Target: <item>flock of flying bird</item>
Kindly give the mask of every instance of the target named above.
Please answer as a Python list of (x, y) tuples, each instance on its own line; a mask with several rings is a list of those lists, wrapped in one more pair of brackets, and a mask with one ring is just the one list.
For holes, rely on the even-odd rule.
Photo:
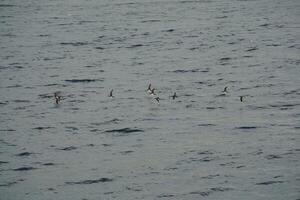
[[(151, 88), (151, 82), (148, 87), (147, 92), (151, 95), (156, 96), (155, 90), (157, 90), (155, 88)], [(173, 100), (178, 97), (175, 91), (174, 94), (171, 96), (170, 96)], [(159, 103), (160, 99), (158, 95), (157, 97), (153, 98)]]
[[(155, 96), (154, 100), (155, 99), (159, 104), (160, 98), (155, 92), (156, 89), (155, 88), (151, 88), (151, 82), (148, 86), (147, 93), (148, 93), (153, 96)], [(58, 105), (61, 100), (62, 100), (62, 96), (59, 95), (59, 92), (55, 92), (54, 95), (56, 105), (57, 103)], [(111, 89), (109, 94), (108, 97), (113, 98), (114, 98), (113, 91), (113, 89)], [(171, 96), (169, 97), (172, 98), (173, 100), (179, 97), (177, 95), (175, 91), (174, 94)], [(222, 92), (224, 93), (222, 94), (226, 94), (228, 91), (227, 92), (228, 87), (226, 86)], [(243, 102), (244, 98), (244, 96), (238, 96), (240, 97), (240, 101)]]

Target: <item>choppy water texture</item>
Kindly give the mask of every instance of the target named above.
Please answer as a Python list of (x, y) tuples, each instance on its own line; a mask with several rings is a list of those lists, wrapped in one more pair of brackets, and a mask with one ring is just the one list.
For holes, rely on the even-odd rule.
[[(300, 148), (299, 143), (300, 117), (300, 32), (300, 0), (160, 0), (123, 0), (87, 0), (83, 1), (37, 0), (26, 1), (2, 0), (0, 4), (0, 95), (0, 195), (3, 200), (25, 200), (51, 199), (72, 200), (121, 199), (221, 199), (240, 200), (283, 199), (295, 200), (300, 198)], [(161, 99), (159, 105), (146, 91), (150, 82)], [(59, 91), (62, 98), (61, 103), (56, 106), (53, 94)], [(170, 96), (175, 92), (179, 95), (174, 101)], [(110, 89), (114, 89), (113, 98), (108, 97)], [(221, 93), (226, 85), (229, 89), (227, 94)], [(244, 102), (240, 102), (240, 96), (245, 96)]]

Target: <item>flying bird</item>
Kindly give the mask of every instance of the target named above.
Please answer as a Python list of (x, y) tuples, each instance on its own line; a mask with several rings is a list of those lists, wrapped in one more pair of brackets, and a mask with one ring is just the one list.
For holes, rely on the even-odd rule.
[(173, 100), (178, 97), (175, 91), (174, 94), (171, 96)]
[(109, 97), (113, 98), (114, 97), (113, 94), (113, 89), (112, 89), (109, 94)]
[(159, 104), (160, 99), (161, 98), (158, 97), (154, 98)]
[(153, 88), (152, 87), (150, 94), (151, 95), (156, 95), (155, 90), (157, 89)]
[(244, 96), (240, 96), (240, 101), (243, 102), (244, 98)]
[(150, 93), (151, 93), (151, 82), (148, 86), (147, 92)]
[(61, 96), (57, 95), (60, 93), (56, 92), (55, 91), (54, 96), (56, 104), (60, 104), (59, 103), (61, 99)]

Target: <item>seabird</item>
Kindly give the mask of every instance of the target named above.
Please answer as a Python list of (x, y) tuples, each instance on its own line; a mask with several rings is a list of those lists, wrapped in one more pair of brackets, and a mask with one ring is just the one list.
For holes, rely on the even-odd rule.
[(151, 93), (151, 82), (148, 86), (147, 92), (150, 93)]
[(223, 91), (223, 93), (227, 93), (228, 92), (227, 89), (229, 87), (226, 86)]
[(157, 89), (153, 88), (152, 87), (150, 94), (152, 95), (156, 95), (154, 91)]
[(160, 99), (161, 98), (158, 97), (154, 98), (159, 104)]
[(56, 91), (54, 94), (56, 104), (60, 104), (59, 103), (61, 99), (61, 95), (60, 97)]
[(114, 97), (113, 94), (113, 89), (112, 89), (109, 94), (109, 97), (113, 98)]
[(178, 97), (175, 91), (174, 94), (171, 96), (173, 100)]
[(240, 101), (243, 102), (244, 96), (240, 96)]

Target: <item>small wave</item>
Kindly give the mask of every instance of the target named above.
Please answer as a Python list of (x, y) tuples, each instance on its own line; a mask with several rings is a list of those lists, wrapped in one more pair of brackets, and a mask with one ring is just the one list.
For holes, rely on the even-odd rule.
[(206, 151), (201, 151), (196, 154), (198, 155), (212, 155), (215, 153), (213, 152), (208, 150)]
[(106, 49), (103, 47), (97, 46), (99, 47), (95, 47), (95, 49), (102, 50)]
[(199, 81), (198, 81), (194, 83), (201, 84), (207, 84), (207, 82)]
[(273, 43), (271, 44), (266, 44), (266, 46), (276, 47), (281, 46), (281, 44), (277, 44)]
[(286, 61), (285, 62), (292, 65), (300, 65), (300, 59), (286, 59)]
[(233, 190), (233, 188), (223, 187), (212, 187), (214, 188), (210, 188), (206, 191), (197, 191), (191, 192), (188, 194), (193, 194), (200, 195), (204, 197), (208, 196), (213, 193), (216, 192), (223, 192)]
[(41, 165), (46, 166), (54, 166), (55, 164), (50, 162), (48, 163), (44, 163)]
[(0, 129), (0, 131), (7, 132), (13, 132), (17, 130), (13, 129)]
[(300, 45), (299, 44), (295, 44), (288, 47), (289, 48), (293, 48), (300, 49)]
[(52, 35), (49, 34), (41, 34), (37, 36), (41, 37), (48, 37)]
[(202, 49), (199, 47), (192, 47), (188, 49), (192, 51)]
[(22, 85), (16, 84), (15, 85), (11, 85), (6, 87), (7, 88), (15, 88), (22, 87)]
[(15, 155), (17, 156), (24, 157), (25, 156), (29, 156), (33, 154), (36, 154), (34, 153), (27, 152), (23, 152)]
[(167, 167), (165, 168), (164, 169), (164, 170), (169, 171), (173, 171), (178, 169), (178, 167)]
[(13, 182), (3, 183), (5, 184), (0, 184), (0, 187), (9, 187), (18, 183), (17, 181), (11, 181)]
[[(74, 25), (74, 23), (59, 23), (58, 26), (70, 26)], [(56, 16), (55, 19), (58, 19)]]
[(46, 126), (44, 127), (36, 127), (32, 129), (39, 130), (44, 130), (53, 128), (55, 127)]
[[(264, 87), (269, 88), (277, 85), (271, 84), (257, 84), (259, 85), (255, 85), (253, 88), (261, 88)], [(248, 87), (246, 88), (244, 89), (253, 89), (251, 88), (253, 87)], [(268, 77), (271, 78), (273, 77)], [(243, 89), (242, 87), (241, 90)]]
[(91, 129), (90, 132), (97, 132), (101, 130), (98, 129)]
[(6, 105), (10, 102), (6, 101), (2, 101), (4, 102), (0, 102), (0, 105)]
[(210, 188), (211, 191), (216, 192), (221, 192), (233, 190), (232, 188), (218, 187), (214, 187), (216, 188)]
[(212, 193), (209, 191), (196, 191), (188, 193), (194, 195), (199, 195), (205, 197), (210, 195)]
[(90, 20), (82, 20), (78, 22), (78, 25), (80, 25), (88, 23), (94, 23), (98, 21)]
[(161, 194), (156, 197), (158, 198), (170, 198), (176, 196), (172, 194)]
[(8, 164), (9, 162), (4, 161), (0, 161), (0, 165), (4, 164)]
[(97, 66), (92, 65), (85, 65), (84, 67), (89, 68), (93, 68)]
[(252, 47), (244, 51), (249, 52), (254, 51), (259, 49), (256, 47)]
[(142, 23), (146, 23), (151, 22), (149, 23), (157, 22), (161, 22), (161, 20), (152, 19), (150, 20), (144, 20), (140, 22)]
[(216, 126), (216, 124), (212, 124), (208, 123), (207, 124), (203, 123), (205, 124), (198, 124), (198, 126)]
[(192, 104), (187, 104), (189, 105), (185, 105), (185, 108), (191, 108), (196, 107)]
[(252, 129), (256, 129), (259, 127), (253, 126), (241, 126), (239, 127), (235, 127), (235, 129), (240, 129), (245, 130)]
[(101, 79), (67, 79), (64, 81), (74, 83), (86, 83), (100, 81), (104, 81)]
[(251, 155), (259, 155), (263, 154), (263, 151), (260, 149), (257, 150), (253, 152), (248, 153)]
[(206, 107), (207, 110), (214, 110), (218, 108), (215, 107)]
[(256, 185), (269, 185), (278, 183), (282, 183), (285, 181), (268, 181), (264, 182), (256, 183)]
[(64, 45), (79, 46), (87, 45), (90, 43), (86, 42), (62, 42), (59, 44)]
[(66, 126), (65, 129), (67, 129), (69, 131), (74, 131), (79, 130), (79, 128), (71, 126)]
[[(221, 19), (228, 18), (228, 16), (227, 15), (224, 15), (215, 17), (217, 19)], [(235, 42), (231, 42), (230, 44), (235, 44)]]
[(219, 157), (214, 157), (216, 156), (213, 157), (207, 156), (202, 158), (192, 157), (184, 161), (185, 163), (200, 162), (210, 162), (215, 160)]
[(54, 96), (54, 94), (50, 94), (46, 93), (48, 94), (41, 94), (37, 95), (40, 96), (38, 97), (42, 99), (53, 98)]
[(114, 119), (102, 122), (93, 122), (89, 124), (97, 126), (103, 125), (110, 124), (118, 124), (121, 120), (122, 122), (122, 120), (115, 118)]
[(278, 108), (283, 109), (292, 108), (296, 106), (299, 106), (300, 104), (300, 103), (291, 103), (289, 104), (284, 103), (280, 104), (274, 104), (268, 105), (273, 108)]
[(57, 86), (65, 87), (67, 86), (63, 84), (59, 84), (54, 83), (50, 84), (41, 85), (46, 87)]
[(214, 174), (216, 175), (210, 175), (201, 177), (200, 179), (212, 179), (216, 177), (217, 177), (221, 176), (218, 174)]
[(77, 149), (77, 147), (72, 146), (68, 146), (70, 147), (58, 148), (58, 150), (69, 151)]
[(209, 0), (200, 0), (202, 1), (196, 0), (183, 0), (178, 2), (182, 4), (189, 3), (211, 3), (211, 1)]
[(177, 73), (191, 73), (200, 72), (205, 73), (209, 72), (209, 68), (205, 68), (207, 69), (194, 69), (186, 70), (180, 69), (172, 71), (170, 72)]
[(276, 155), (270, 154), (272, 155), (268, 155), (264, 157), (269, 160), (274, 159), (279, 159), (282, 157), (278, 155)]
[(30, 167), (19, 167), (21, 168), (16, 168), (12, 170), (14, 171), (28, 171), (37, 169), (38, 168)]
[(162, 32), (174, 32), (176, 30), (174, 29), (169, 29), (165, 30), (162, 30)]
[(67, 58), (64, 56), (56, 56), (54, 57), (44, 57), (43, 60), (46, 61), (59, 60)]
[(18, 100), (13, 100), (14, 103), (30, 103), (30, 101), (29, 100), (25, 100), (17, 99)]
[(136, 48), (144, 46), (143, 44), (136, 44), (126, 47), (127, 48), (131, 49), (132, 48)]
[(221, 94), (215, 95), (215, 97), (219, 98), (220, 97), (224, 97), (229, 96), (227, 94), (223, 93)]
[(13, 7), (17, 5), (7, 4), (0, 4), (0, 7)]
[(127, 186), (126, 189), (130, 191), (138, 192), (143, 190), (143, 187), (136, 184), (131, 185), (133, 186)]
[(220, 58), (219, 61), (223, 61), (222, 62), (231, 60), (233, 58), (227, 57), (222, 57), (224, 58)]
[(260, 25), (259, 26), (263, 27), (267, 27), (271, 25), (272, 24), (266, 23)]
[(113, 144), (109, 144), (104, 143), (101, 145), (105, 147), (109, 147), (113, 146)]
[(105, 131), (105, 133), (112, 133), (116, 132), (123, 133), (128, 133), (139, 132), (143, 132), (145, 131), (141, 129), (129, 128), (123, 128), (121, 129), (114, 129)]
[(48, 191), (55, 191), (55, 189), (53, 188), (47, 188)]
[(111, 182), (114, 180), (110, 178), (99, 178), (101, 179), (91, 180), (86, 180), (74, 182), (65, 182), (65, 184), (70, 185), (82, 185), (91, 184), (100, 183)]
[(121, 151), (120, 154), (125, 155), (133, 153), (135, 151), (129, 150), (125, 151)]
[(219, 164), (221, 166), (232, 166), (237, 163), (234, 162), (228, 162)]
[(262, 65), (260, 64), (250, 64), (246, 67), (252, 68), (253, 67), (260, 67)]
[(293, 89), (295, 90), (291, 90), (283, 93), (283, 95), (297, 94), (298, 96), (300, 93), (300, 89)]

